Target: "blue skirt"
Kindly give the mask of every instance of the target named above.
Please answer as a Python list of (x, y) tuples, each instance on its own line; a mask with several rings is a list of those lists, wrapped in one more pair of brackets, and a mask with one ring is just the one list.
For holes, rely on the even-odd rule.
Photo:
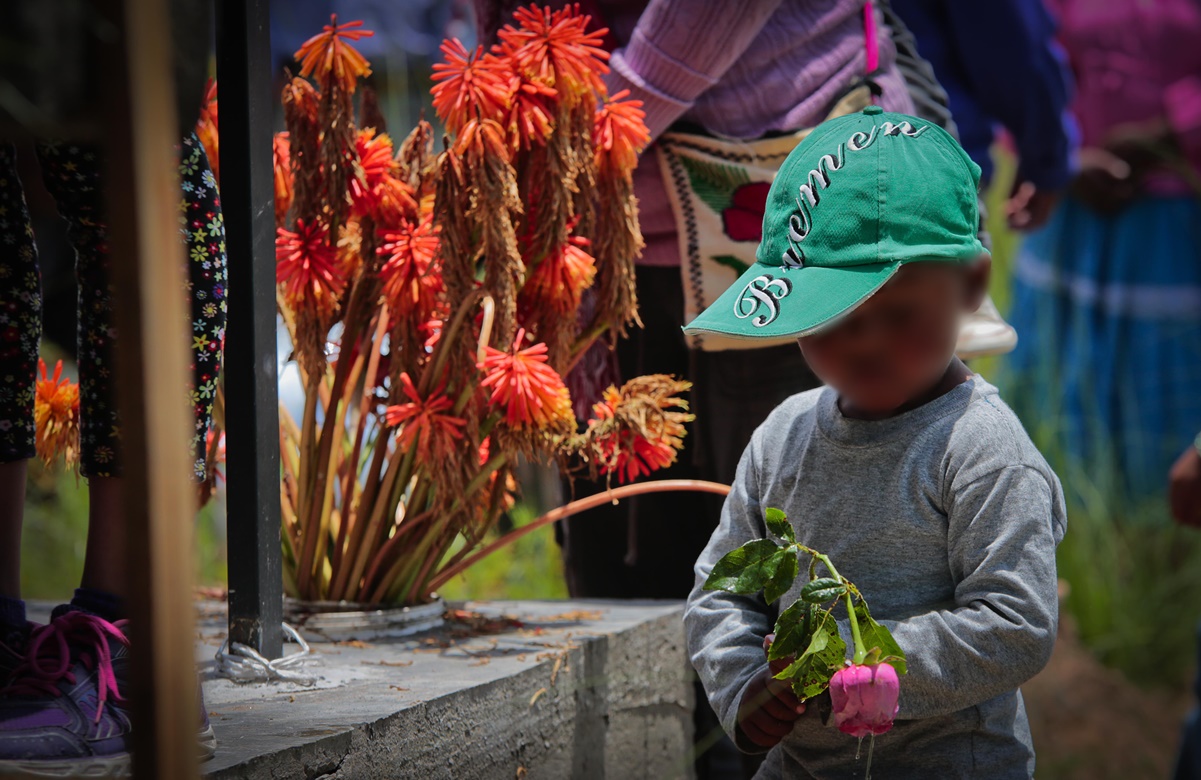
[(1008, 361), (1009, 400), (1050, 457), (1071, 469), (1064, 477), (1088, 478), (1105, 496), (1138, 500), (1163, 496), (1171, 464), (1201, 430), (1201, 204), (1193, 197), (1144, 197), (1113, 217), (1105, 218), (1068, 196), (1047, 225), (1026, 239), (1015, 257), (1013, 306), (1009, 319), (1019, 333), (1019, 345)]

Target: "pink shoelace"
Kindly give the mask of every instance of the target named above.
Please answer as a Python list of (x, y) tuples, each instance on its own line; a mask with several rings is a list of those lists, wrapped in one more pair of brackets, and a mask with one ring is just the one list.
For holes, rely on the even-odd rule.
[(71, 611), (36, 629), (30, 637), (25, 660), (15, 671), (12, 684), (3, 692), (8, 695), (58, 696), (63, 694), (57, 684), (65, 678), (70, 685), (76, 683), (73, 667), (72, 650), (74, 646), (78, 658), (88, 670), (96, 670), (98, 678), (98, 704), (95, 719), (99, 723), (106, 700), (110, 697), (115, 701), (123, 701), (113, 669), (109, 637), (128, 647), (130, 642), (123, 631), (128, 621), (122, 620), (111, 623), (97, 616), (81, 611)]

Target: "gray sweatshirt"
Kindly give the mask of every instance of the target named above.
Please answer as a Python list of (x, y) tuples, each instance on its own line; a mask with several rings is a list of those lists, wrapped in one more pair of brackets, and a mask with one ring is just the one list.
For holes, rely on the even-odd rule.
[[(893, 730), (876, 738), (873, 774), (878, 780), (1031, 777), (1035, 766), (1029, 728), (1019, 686), (1046, 665), (1058, 629), (1055, 548), (1065, 532), (1066, 516), (1060, 483), (994, 387), (977, 376), (926, 405), (891, 419), (867, 422), (842, 416), (833, 389), (821, 388), (789, 398), (759, 427), (743, 456), (720, 523), (695, 567), (696, 583), (684, 614), (690, 655), (725, 730), (734, 735), (738, 704), (751, 677), (766, 664), (762, 644), (780, 609), (798, 599), (807, 561), (794, 589), (770, 607), (760, 598), (700, 589), (719, 557), (752, 539), (765, 537), (764, 510), (773, 506), (786, 512), (801, 543), (830, 555), (840, 573), (861, 588), (876, 619), (888, 627), (907, 656), (909, 674), (900, 678), (900, 710)], [(815, 699), (787, 738), (772, 750), (758, 778), (862, 778), (864, 761), (855, 761), (857, 740), (824, 723)], [(851, 637), (841, 609), (840, 626), (849, 646)]]

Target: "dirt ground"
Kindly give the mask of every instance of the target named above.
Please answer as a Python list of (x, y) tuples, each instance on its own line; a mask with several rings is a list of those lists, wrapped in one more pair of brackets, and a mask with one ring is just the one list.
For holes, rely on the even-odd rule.
[(1189, 690), (1169, 691), (1146, 691), (1134, 685), (1117, 672), (1103, 666), (1078, 643), (1069, 620), (1062, 619), (1059, 640), (1047, 669), (1023, 687), (1037, 754), (1036, 777), (1041, 780), (1164, 780), (1171, 776), (1182, 720), (1192, 704)]

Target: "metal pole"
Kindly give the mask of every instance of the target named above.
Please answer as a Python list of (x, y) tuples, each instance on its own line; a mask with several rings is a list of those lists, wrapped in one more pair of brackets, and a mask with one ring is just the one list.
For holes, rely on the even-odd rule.
[(188, 340), (183, 248), (178, 235), (177, 122), (173, 94), (168, 6), (164, 0), (111, 0), (98, 4), (113, 31), (101, 54), (106, 111), (105, 138), (109, 241), (119, 343), (115, 357), (122, 421), (123, 507), (128, 523), (129, 600), (132, 662), (130, 666), (133, 770), (136, 778), (196, 779), (198, 718), (191, 581), (191, 519), (195, 511), (195, 491), (188, 478), (191, 428), (185, 389), (188, 382)]
[(217, 0), (217, 55), (221, 145), (221, 194), (225, 219), (228, 258), (229, 294), (225, 364), (228, 514), (229, 639), (252, 647), (269, 659), (282, 655), (282, 572), (280, 538), (280, 492), (273, 190), (271, 73), (268, 0)]

